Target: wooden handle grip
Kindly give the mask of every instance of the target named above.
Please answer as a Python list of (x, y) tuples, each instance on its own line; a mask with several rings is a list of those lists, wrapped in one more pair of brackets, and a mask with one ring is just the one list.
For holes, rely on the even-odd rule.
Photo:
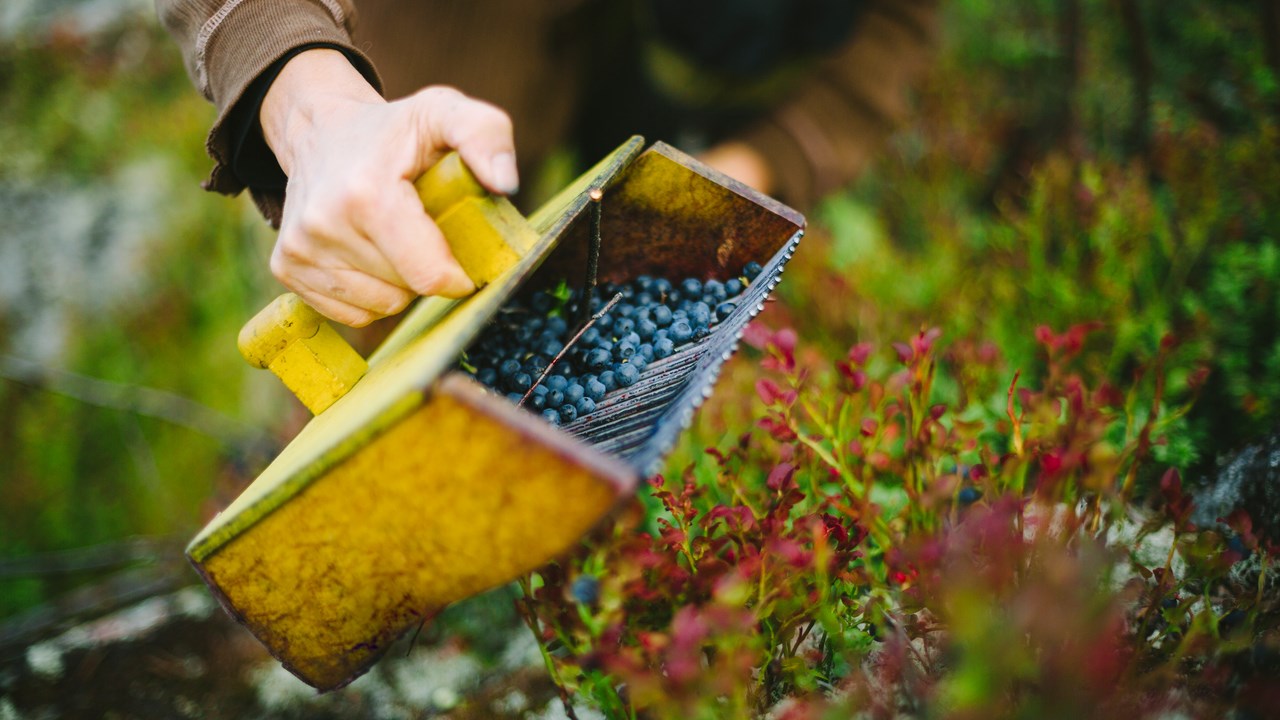
[[(330, 326), (326, 319), (291, 292), (280, 296), (258, 313), (241, 330), (238, 341), (240, 352), (251, 365), (271, 370), (315, 414), (321, 413), (345, 394), (369, 369), (364, 359)], [(448, 153), (414, 183), (424, 208), (441, 229), (455, 256), (478, 288), (484, 286), (515, 263), (530, 244), (528, 226), (506, 199), (490, 195), (477, 181), (456, 152)]]

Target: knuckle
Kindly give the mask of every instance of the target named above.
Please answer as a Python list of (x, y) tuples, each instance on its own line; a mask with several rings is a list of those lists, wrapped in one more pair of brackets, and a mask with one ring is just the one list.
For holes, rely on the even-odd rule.
[(380, 305), (376, 308), (382, 316), (395, 315), (408, 306), (413, 296), (406, 292), (397, 292), (381, 299)]
[(455, 102), (466, 96), (458, 89), (448, 85), (434, 85), (425, 88), (416, 93), (414, 97), (419, 101), (430, 104), (438, 103)]
[(291, 266), (284, 253), (281, 244), (278, 243), (269, 260), (269, 268), (273, 276), (278, 280), (287, 284), (287, 280), (291, 278)]
[(376, 207), (378, 200), (378, 194), (374, 192), (371, 184), (366, 182), (353, 182), (344, 189), (332, 206), (340, 216), (351, 217), (362, 217), (372, 208)]

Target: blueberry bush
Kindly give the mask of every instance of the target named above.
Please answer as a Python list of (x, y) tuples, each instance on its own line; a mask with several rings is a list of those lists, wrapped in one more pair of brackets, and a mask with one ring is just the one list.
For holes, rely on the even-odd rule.
[(568, 558), (526, 578), (518, 607), (566, 699), (584, 699), (610, 717), (679, 718), (1007, 717), (1263, 717), (1280, 701), (1280, 631), (1272, 559), (1278, 539), (1260, 532), (1256, 506), (1195, 523), (1196, 494), (1230, 453), (1276, 429), (1280, 354), (1277, 335), (1280, 57), (1274, 18), (1251, 3), (1197, 4), (1042, 0), (1009, 9), (982, 2), (953, 2), (947, 12), (948, 45), (919, 102), (919, 116), (857, 188), (826, 203), (770, 306), (665, 472), (605, 531)]

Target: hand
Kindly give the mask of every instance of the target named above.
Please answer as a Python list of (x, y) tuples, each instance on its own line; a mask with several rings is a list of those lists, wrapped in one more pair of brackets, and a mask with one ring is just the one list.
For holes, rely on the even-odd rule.
[(749, 145), (741, 142), (730, 141), (717, 145), (702, 153), (697, 157), (703, 163), (765, 194), (771, 193), (773, 189), (772, 174), (767, 161), (756, 149)]
[(446, 87), (430, 87), (404, 99), (390, 103), (381, 98), (340, 53), (326, 48), (302, 52), (286, 64), (264, 98), (260, 114), (264, 135), (289, 179), (281, 226), (269, 265), (274, 275), (316, 310), (335, 321), (357, 327), (401, 311), (418, 295), (465, 296), (476, 289), (452, 255), (441, 232), (423, 210), (412, 182), (448, 151), (455, 148), (481, 184), (494, 193), (511, 194), (518, 186), (511, 121), (500, 109)]

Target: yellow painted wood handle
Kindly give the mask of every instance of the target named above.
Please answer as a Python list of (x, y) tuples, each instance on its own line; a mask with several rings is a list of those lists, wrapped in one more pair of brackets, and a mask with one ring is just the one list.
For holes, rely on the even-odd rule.
[[(238, 340), (239, 349), (250, 365), (271, 370), (315, 414), (321, 413), (349, 391), (368, 370), (366, 361), (331, 327), (325, 318), (292, 293), (283, 294), (258, 313), (242, 328)], [(505, 198), (491, 196), (476, 180), (456, 152), (448, 153), (414, 183), (424, 208), (440, 228), (457, 260), (479, 289), (517, 262), (532, 243), (527, 224)]]

